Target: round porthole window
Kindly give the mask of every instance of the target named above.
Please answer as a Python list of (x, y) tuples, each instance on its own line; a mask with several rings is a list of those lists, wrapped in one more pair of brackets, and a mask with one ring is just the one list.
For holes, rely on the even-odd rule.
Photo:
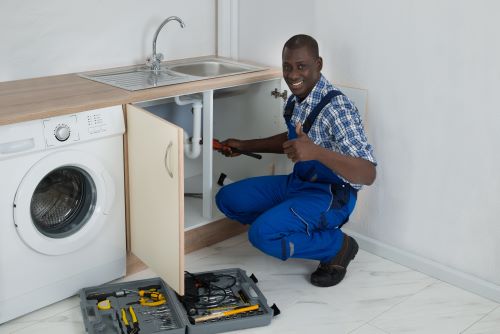
[(34, 191), (30, 204), (30, 211), (33, 223), (37, 230), (44, 235), (51, 238), (64, 238), (75, 233), (85, 225), (94, 212), (96, 204), (96, 187), (94, 182), (88, 173), (82, 169), (74, 166), (57, 168), (49, 173), (39, 182)]

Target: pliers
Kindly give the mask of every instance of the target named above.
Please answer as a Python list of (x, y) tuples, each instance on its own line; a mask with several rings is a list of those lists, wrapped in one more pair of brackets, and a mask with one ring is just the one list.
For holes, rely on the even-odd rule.
[(132, 320), (132, 324), (129, 323), (127, 316), (127, 312), (125, 308), (122, 308), (121, 311), (122, 316), (122, 320), (125, 325), (127, 329), (127, 333), (130, 334), (135, 334), (139, 332), (140, 330), (138, 320), (132, 306), (131, 307), (130, 305), (128, 310), (131, 316)]

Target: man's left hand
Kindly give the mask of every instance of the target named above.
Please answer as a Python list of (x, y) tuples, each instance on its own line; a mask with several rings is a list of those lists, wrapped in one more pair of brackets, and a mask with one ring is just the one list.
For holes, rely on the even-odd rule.
[(283, 149), (288, 158), (292, 160), (294, 163), (299, 161), (316, 160), (315, 156), (317, 145), (303, 132), (302, 128), (302, 124), (300, 122), (296, 124), (296, 128), (295, 130), (297, 135), (296, 139), (286, 141), (283, 145)]

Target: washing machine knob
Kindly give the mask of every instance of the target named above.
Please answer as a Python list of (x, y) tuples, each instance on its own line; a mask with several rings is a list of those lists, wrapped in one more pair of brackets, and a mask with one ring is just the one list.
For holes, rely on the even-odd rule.
[(71, 131), (69, 126), (65, 124), (58, 124), (54, 131), (54, 134), (57, 140), (63, 142), (61, 141), (66, 141), (70, 136)]

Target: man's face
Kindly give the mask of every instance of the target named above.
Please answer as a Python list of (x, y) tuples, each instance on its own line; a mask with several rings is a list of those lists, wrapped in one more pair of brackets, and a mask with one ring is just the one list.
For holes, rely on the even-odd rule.
[(318, 81), (320, 79), (322, 66), (322, 59), (319, 57), (314, 57), (307, 47), (303, 47), (299, 48), (293, 49), (286, 48), (283, 50), (282, 63), (283, 76), (292, 93), (302, 99), (307, 97)]

